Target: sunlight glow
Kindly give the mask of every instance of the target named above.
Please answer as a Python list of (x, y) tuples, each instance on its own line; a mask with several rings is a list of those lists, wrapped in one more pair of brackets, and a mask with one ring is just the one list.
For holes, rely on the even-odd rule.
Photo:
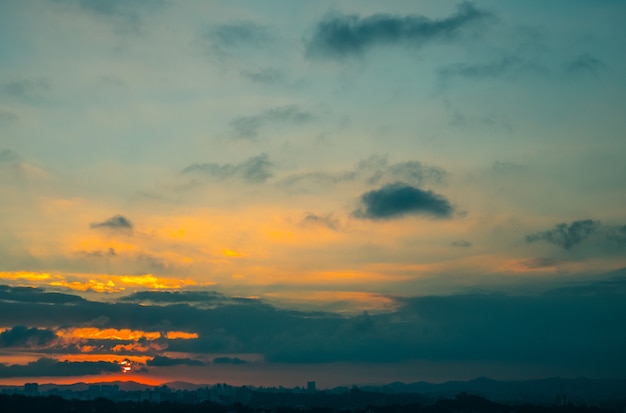
[(131, 341), (145, 340), (150, 341), (157, 340), (162, 338), (173, 339), (193, 339), (198, 338), (198, 334), (180, 331), (160, 332), (153, 332), (138, 330), (109, 328), (105, 329), (101, 329), (94, 327), (80, 327), (78, 328), (70, 328), (57, 331), (57, 336), (66, 339), (108, 340)]
[(13, 280), (43, 281), (50, 279), (51, 275), (47, 273), (39, 273), (23, 271), (16, 272), (0, 272), (0, 279)]
[[(122, 275), (88, 274), (73, 273), (61, 274), (39, 273), (23, 271), (15, 272), (0, 272), (0, 280), (7, 280), (27, 282), (27, 285), (39, 287), (45, 285), (60, 288), (64, 288), (79, 292), (117, 293), (125, 291), (128, 287), (142, 287), (154, 289), (180, 289), (185, 287), (198, 285), (198, 282), (191, 279), (186, 279), (171, 277), (160, 277), (152, 274), (134, 275)], [(212, 282), (205, 282), (201, 285), (212, 285)]]
[(176, 331), (166, 332), (166, 338), (169, 339), (195, 339), (199, 337), (197, 333), (192, 333)]

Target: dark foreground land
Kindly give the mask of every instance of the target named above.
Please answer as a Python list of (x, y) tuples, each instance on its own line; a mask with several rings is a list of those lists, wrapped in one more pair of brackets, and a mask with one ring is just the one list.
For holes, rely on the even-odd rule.
[(239, 403), (228, 405), (206, 401), (196, 404), (168, 401), (157, 402), (145, 401), (115, 401), (103, 398), (88, 400), (65, 399), (58, 396), (48, 396), (0, 395), (0, 412), (5, 413), (71, 413), (168, 413), (172, 412), (183, 413), (207, 412), (216, 413), (606, 413), (626, 413), (626, 401), (605, 404), (601, 406), (580, 404), (549, 405), (529, 404), (519, 404), (511, 405), (493, 402), (483, 397), (465, 393), (460, 394), (453, 398), (440, 399), (432, 402), (412, 402), (404, 403), (401, 397), (396, 404), (391, 400), (372, 399), (376, 395), (366, 394), (352, 394), (353, 398), (344, 399), (326, 400), (324, 406), (282, 405), (270, 404), (252, 406)]

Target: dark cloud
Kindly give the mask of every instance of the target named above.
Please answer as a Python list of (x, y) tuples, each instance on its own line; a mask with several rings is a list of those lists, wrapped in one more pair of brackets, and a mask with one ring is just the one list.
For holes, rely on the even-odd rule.
[(121, 298), (122, 301), (135, 302), (139, 303), (144, 302), (160, 304), (187, 303), (223, 304), (227, 302), (233, 302), (229, 298), (220, 293), (213, 291), (140, 291)]
[(457, 12), (448, 17), (437, 20), (418, 15), (397, 16), (384, 14), (377, 14), (367, 17), (361, 17), (354, 15), (341, 15), (328, 18), (322, 21), (316, 26), (314, 34), (307, 44), (307, 56), (316, 57), (342, 58), (361, 54), (371, 47), (399, 44), (417, 47), (434, 40), (450, 40), (455, 38), (468, 27), (485, 20), (490, 14), (479, 9), (469, 2), (463, 2), (457, 6)]
[(221, 181), (237, 178), (253, 183), (262, 183), (273, 176), (274, 163), (270, 161), (267, 154), (261, 154), (250, 158), (239, 164), (198, 163), (194, 163), (183, 170), (183, 173), (198, 173), (212, 178), (216, 180)]
[(556, 288), (551, 290), (546, 293), (547, 296), (564, 296), (581, 295), (598, 298), (605, 297), (612, 297), (626, 296), (626, 268), (607, 273), (605, 278), (590, 282), (580, 282), (565, 286)]
[(30, 328), (23, 326), (15, 326), (0, 333), (0, 348), (15, 347), (35, 348), (48, 346), (56, 341), (57, 337), (54, 331), (47, 329)]
[(134, 225), (129, 219), (119, 214), (118, 214), (104, 221), (100, 222), (95, 222), (90, 224), (90, 228), (95, 229), (104, 229), (119, 230), (132, 231)]
[(600, 60), (593, 56), (588, 54), (584, 54), (576, 58), (566, 64), (566, 71), (573, 74), (578, 73), (583, 73), (588, 74), (597, 75), (598, 71), (604, 67), (604, 63)]
[(540, 241), (545, 241), (563, 248), (569, 250), (588, 239), (593, 233), (599, 230), (601, 226), (601, 222), (588, 219), (584, 220), (574, 221), (570, 224), (562, 223), (555, 225), (552, 229), (531, 234), (526, 236), (526, 242), (529, 243)]
[(147, 361), (147, 366), (174, 366), (178, 365), (199, 366), (203, 366), (207, 363), (202, 362), (202, 361), (190, 358), (172, 358), (164, 356), (156, 356), (152, 359)]
[(74, 304), (85, 301), (82, 297), (68, 294), (52, 292), (46, 292), (42, 289), (31, 287), (13, 287), (5, 285), (0, 285), (0, 301), (32, 303), (59, 304)]
[(343, 319), (339, 321), (326, 319), (318, 324), (308, 321), (296, 330), (297, 335), (285, 342), (278, 341), (266, 354), (266, 360), (278, 362), (332, 362), (341, 360), (391, 362), (413, 359), (430, 360), (461, 360), (556, 364), (564, 366), (598, 364), (619, 372), (626, 362), (622, 347), (626, 342), (626, 332), (616, 330), (621, 324), (621, 314), (626, 308), (624, 289), (626, 279), (621, 279), (621, 293), (607, 294), (601, 292), (591, 295), (585, 293), (583, 289), (555, 294), (551, 292), (530, 296), (519, 296), (500, 294), (473, 294), (403, 298), (396, 298), (399, 308), (392, 313), (372, 315), (366, 314)]
[[(519, 295), (495, 294), (464, 294), (418, 297), (388, 297), (395, 301), (394, 309), (385, 313), (345, 316), (329, 313), (296, 311), (277, 308), (256, 301), (228, 302), (207, 308), (198, 308), (186, 304), (156, 305), (115, 302), (106, 303), (83, 301), (74, 306), (56, 306), (51, 312), (49, 304), (0, 300), (0, 325), (38, 325), (40, 329), (58, 325), (60, 320), (67, 326), (97, 326), (101, 328), (124, 328), (151, 331), (184, 331), (197, 333), (199, 338), (192, 340), (168, 340), (167, 351), (199, 355), (189, 357), (199, 360), (215, 354), (227, 354), (234, 358), (247, 354), (260, 354), (269, 362), (306, 363), (324, 363), (338, 361), (373, 362), (399, 362), (410, 360), (496, 361), (506, 363), (534, 363), (559, 364), (564, 366), (595, 365), (612, 372), (622, 372), (626, 362), (626, 331), (621, 327), (626, 309), (626, 269), (619, 273), (596, 276), (597, 281), (564, 285), (560, 288), (543, 293)], [(3, 366), (0, 375), (26, 375), (25, 370), (40, 375), (43, 368)], [(82, 374), (79, 366), (60, 365), (56, 367), (77, 370), (74, 374)], [(83, 365), (84, 370), (99, 370), (99, 365)], [(179, 363), (166, 359), (155, 359), (153, 363)]]
[(277, 123), (302, 124), (312, 121), (315, 117), (312, 113), (299, 110), (299, 106), (293, 105), (288, 106), (273, 108), (265, 111), (260, 114), (252, 116), (243, 116), (233, 119), (230, 123), (236, 137), (241, 138), (246, 138), (251, 139), (257, 137), (260, 128), (268, 124)]
[(333, 230), (339, 229), (340, 223), (338, 219), (334, 217), (331, 213), (326, 214), (322, 214), (322, 215), (310, 212), (307, 212), (301, 222), (303, 225), (307, 226), (311, 225), (316, 226), (323, 226)]
[(451, 245), (456, 247), (467, 248), (472, 246), (472, 243), (468, 241), (464, 240), (460, 240), (458, 241), (453, 241)]
[(245, 77), (256, 83), (269, 84), (276, 84), (282, 82), (284, 78), (284, 74), (280, 70), (268, 67), (257, 71), (243, 71), (241, 74)]
[(367, 192), (361, 196), (361, 201), (362, 207), (353, 212), (356, 217), (370, 219), (391, 219), (413, 214), (422, 214), (437, 217), (450, 217), (453, 212), (453, 208), (446, 198), (431, 191), (425, 191), (415, 187), (399, 182), (387, 184), (379, 189)]
[(247, 361), (236, 357), (218, 357), (213, 359), (213, 364), (234, 364), (236, 365), (247, 364)]
[[(616, 283), (622, 285), (622, 294), (587, 294), (583, 289), (556, 294), (552, 291), (533, 296), (516, 296), (497, 294), (420, 297), (406, 300), (404, 307), (398, 310), (398, 318), (408, 321), (415, 317), (420, 317), (421, 332), (415, 338), (422, 336), (422, 343), (429, 342), (425, 347), (418, 343), (414, 351), (428, 353), (431, 358), (445, 358), (454, 353), (462, 358), (505, 359), (564, 362), (568, 364), (585, 363), (594, 358), (603, 364), (614, 362), (624, 366), (626, 359), (617, 349), (625, 343), (626, 333), (616, 331), (615, 327), (620, 323), (618, 314), (626, 308), (626, 303), (619, 303), (623, 298), (625, 278)], [(591, 349), (606, 348), (607, 354), (591, 356), (585, 355)], [(456, 344), (448, 341), (455, 333), (460, 341)], [(592, 289), (595, 283), (589, 283), (588, 287)], [(456, 345), (465, 343), (464, 348)]]
[(117, 363), (113, 363), (101, 361), (95, 362), (81, 362), (59, 361), (48, 358), (41, 358), (36, 361), (23, 365), (15, 365), (0, 364), (0, 377), (4, 378), (11, 377), (30, 377), (53, 376), (70, 376), (93, 375), (105, 372), (120, 372), (120, 367)]

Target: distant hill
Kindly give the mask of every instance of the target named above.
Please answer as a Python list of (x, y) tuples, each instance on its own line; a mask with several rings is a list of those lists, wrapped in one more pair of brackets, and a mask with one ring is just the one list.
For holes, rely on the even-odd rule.
[[(39, 392), (45, 392), (55, 388), (61, 390), (70, 390), (75, 392), (88, 390), (90, 386), (118, 386), (121, 391), (135, 391), (148, 389), (154, 386), (139, 383), (132, 381), (114, 381), (112, 382), (85, 383), (81, 382), (67, 385), (50, 383), (39, 385)], [(9, 385), (4, 387), (10, 387)]]
[(466, 392), (483, 396), (491, 400), (513, 402), (523, 401), (544, 402), (554, 402), (555, 398), (565, 396), (566, 401), (575, 402), (588, 402), (626, 398), (626, 380), (610, 380), (577, 378), (573, 379), (559, 378), (553, 378), (538, 380), (514, 381), (498, 381), (487, 378), (479, 378), (469, 381), (453, 381), (437, 384), (425, 382), (405, 383), (396, 382), (383, 386), (374, 386), (360, 387), (365, 390), (379, 391), (391, 393), (415, 393), (451, 397), (462, 392)]
[[(553, 378), (537, 380), (515, 381), (499, 381), (483, 377), (468, 381), (451, 381), (443, 383), (416, 382), (410, 383), (395, 382), (386, 385), (376, 386), (341, 387), (317, 393), (320, 397), (324, 393), (340, 394), (357, 389), (364, 392), (392, 395), (420, 395), (430, 399), (441, 397), (451, 398), (462, 393), (475, 394), (496, 402), (513, 403), (522, 403), (526, 402), (550, 404), (559, 403), (591, 403), (612, 400), (626, 400), (626, 380), (610, 380), (579, 378), (572, 379), (562, 378)], [(90, 386), (117, 386), (122, 391), (141, 391), (155, 387), (132, 381), (114, 381), (116, 382), (76, 383), (67, 385), (48, 383), (39, 385), (39, 392), (43, 394), (53, 389), (81, 392), (88, 390)], [(173, 390), (193, 391), (205, 387), (213, 387), (213, 384), (198, 384), (179, 381), (162, 384)], [(279, 389), (247, 387), (256, 393), (280, 393)], [(5, 389), (20, 389), (24, 386), (0, 386), (0, 393)], [(281, 391), (287, 394), (291, 389), (286, 388)]]

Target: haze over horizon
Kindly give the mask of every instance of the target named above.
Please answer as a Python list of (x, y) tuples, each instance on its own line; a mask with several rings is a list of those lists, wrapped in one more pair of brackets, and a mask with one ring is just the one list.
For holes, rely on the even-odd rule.
[[(151, 383), (174, 381), (266, 385), (297, 385), (313, 379), (323, 388), (351, 384), (460, 380), (485, 376), (505, 380), (558, 377), (626, 378), (626, 161), (625, 2), (616, 0), (440, 1), (341, 1), (290, 2), (284, 0), (221, 2), (162, 0), (1, 0), (0, 5), (0, 235), (0, 384), (51, 381), (60, 382), (130, 380)], [(129, 359), (133, 370), (123, 375), (119, 362)]]

